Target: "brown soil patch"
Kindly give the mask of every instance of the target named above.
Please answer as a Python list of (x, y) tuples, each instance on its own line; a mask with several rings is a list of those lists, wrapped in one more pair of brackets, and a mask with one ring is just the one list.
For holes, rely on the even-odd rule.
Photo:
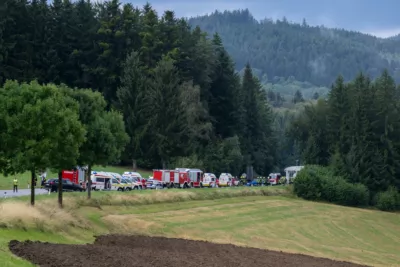
[(85, 267), (92, 266), (101, 267), (105, 266), (132, 267), (136, 266), (145, 267), (177, 267), (182, 266), (186, 267), (215, 266), (222, 267), (226, 266), (233, 267), (255, 267), (259, 266), (266, 267), (274, 266), (279, 267), (299, 266), (316, 267), (332, 266), (339, 267), (350, 267), (363, 266), (351, 263), (343, 262), (297, 254), (293, 254), (250, 248), (240, 247), (228, 244), (215, 244), (207, 242), (159, 237), (137, 236), (107, 235), (96, 237), (95, 244), (77, 245), (54, 244), (29, 241), (21, 242), (14, 240), (10, 241), (9, 248), (16, 255), (44, 267), (75, 267), (80, 266)]

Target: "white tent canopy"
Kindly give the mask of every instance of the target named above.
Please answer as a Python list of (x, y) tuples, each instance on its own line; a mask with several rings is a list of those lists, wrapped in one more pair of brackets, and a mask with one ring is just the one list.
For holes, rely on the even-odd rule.
[(287, 184), (296, 177), (298, 171), (299, 171), (305, 167), (303, 166), (291, 166), (284, 169), (284, 170), (286, 173), (286, 182)]
[(303, 166), (291, 166), (284, 169), (285, 172), (291, 171), (295, 171), (297, 172), (299, 171), (303, 168), (305, 167)]

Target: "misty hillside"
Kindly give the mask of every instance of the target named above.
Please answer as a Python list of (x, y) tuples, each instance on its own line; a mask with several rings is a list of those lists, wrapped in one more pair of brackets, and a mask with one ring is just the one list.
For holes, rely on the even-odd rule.
[(289, 23), (286, 19), (275, 21), (266, 19), (259, 22), (246, 10), (229, 12), (215, 12), (209, 15), (190, 18), (189, 23), (193, 26), (199, 26), (203, 30), (211, 34), (218, 32), (222, 39), (228, 51), (235, 60), (237, 69), (241, 70), (248, 60), (264, 83), (280, 84), (297, 82), (300, 87), (309, 88), (314, 85), (318, 88), (329, 86), (340, 73), (347, 80), (351, 80), (360, 70), (374, 78), (380, 74), (386, 67), (396, 80), (400, 82), (400, 40), (396, 38), (384, 39), (365, 34), (339, 29), (331, 29), (323, 27), (310, 27), (305, 20), (302, 24)]

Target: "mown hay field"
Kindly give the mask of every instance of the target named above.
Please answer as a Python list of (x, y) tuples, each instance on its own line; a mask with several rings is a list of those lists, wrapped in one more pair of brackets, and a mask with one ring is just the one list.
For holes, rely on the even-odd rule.
[(0, 203), (0, 225), (0, 262), (5, 262), (5, 266), (32, 266), (25, 261), (18, 259), (8, 251), (7, 244), (11, 239), (48, 241), (58, 243), (84, 243), (94, 241), (93, 235), (112, 233), (125, 234), (141, 234), (209, 241), (217, 243), (228, 243), (265, 249), (299, 253), (375, 266), (400, 266), (400, 214), (388, 213), (372, 210), (351, 208), (321, 203), (310, 202), (290, 197), (285, 189), (279, 188), (258, 189), (162, 190), (143, 193), (135, 192), (101, 195), (90, 201), (78, 196), (65, 200), (66, 206), (62, 211), (57, 210), (55, 198), (41, 199), (34, 209), (19, 201), (8, 201)]

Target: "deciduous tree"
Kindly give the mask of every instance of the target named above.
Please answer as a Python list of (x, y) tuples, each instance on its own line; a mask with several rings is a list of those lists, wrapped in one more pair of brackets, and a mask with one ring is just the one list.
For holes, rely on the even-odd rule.
[(80, 166), (88, 165), (87, 174), (87, 182), (88, 198), (91, 198), (91, 174), (92, 166), (96, 164), (103, 165), (117, 163), (125, 146), (128, 141), (128, 136), (125, 131), (125, 125), (121, 114), (115, 110), (106, 111), (106, 102), (103, 96), (98, 92), (94, 92), (88, 89), (71, 89), (63, 86), (64, 93), (79, 103), (79, 118), (83, 125), (86, 131), (86, 136), (85, 140), (80, 148), (80, 152), (78, 162)]
[[(0, 109), (3, 115), (2, 124), (0, 131), (0, 140), (4, 158), (8, 160), (11, 168), (14, 172), (21, 173), (27, 171), (31, 171), (31, 205), (35, 204), (34, 191), (35, 173), (39, 170), (49, 167), (56, 168), (67, 165), (70, 166), (74, 164), (79, 155), (79, 148), (84, 140), (85, 130), (79, 121), (78, 112), (78, 104), (73, 102), (65, 96), (57, 86), (53, 85), (40, 85), (36, 82), (18, 84), (20, 83), (13, 81), (8, 81), (1, 90), (3, 95), (0, 99)], [(60, 198), (60, 207), (62, 204), (62, 190), (59, 190)], [(60, 185), (63, 182), (59, 180)]]

